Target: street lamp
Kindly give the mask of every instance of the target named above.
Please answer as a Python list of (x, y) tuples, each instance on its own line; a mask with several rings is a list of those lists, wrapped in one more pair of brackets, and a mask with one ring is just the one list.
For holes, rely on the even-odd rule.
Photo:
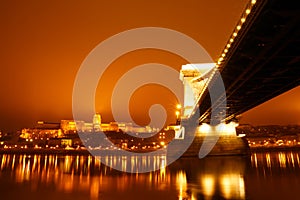
[(181, 108), (182, 108), (181, 104), (177, 104), (176, 106), (176, 110), (177, 109), (175, 113), (176, 115), (176, 125), (179, 125), (181, 120), (180, 119), (181, 115), (180, 117), (181, 113)]
[(178, 120), (180, 112), (178, 111), (175, 112), (176, 116), (177, 121)]

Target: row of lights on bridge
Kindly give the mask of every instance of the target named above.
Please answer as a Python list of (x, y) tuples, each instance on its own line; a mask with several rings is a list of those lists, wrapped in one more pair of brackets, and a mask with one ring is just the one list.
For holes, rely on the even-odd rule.
[(256, 0), (251, 0), (251, 2), (247, 7), (247, 8), (243, 14), (241, 19), (237, 26), (236, 27), (234, 31), (223, 52), (216, 65), (216, 68), (219, 68), (221, 63), (225, 58), (227, 53), (228, 53), (229, 49), (234, 41), (234, 40), (237, 36), (239, 31), (241, 30), (242, 26), (245, 22), (247, 18), (247, 17), (251, 12), (252, 7), (253, 9), (254, 4), (256, 4)]
[[(230, 47), (231, 47), (234, 40), (237, 36), (239, 31), (241, 30), (242, 26), (246, 21), (248, 15), (250, 14), (253, 7), (256, 4), (257, 0), (250, 0), (252, 1), (248, 4), (247, 8), (244, 13), (243, 13), (241, 18), (233, 33), (221, 55), (221, 56), (218, 60), (217, 64), (215, 66), (214, 70), (212, 74), (209, 78), (207, 82), (207, 83), (211, 83), (210, 82), (214, 76), (214, 75), (220, 66), (220, 65), (225, 58), (227, 53), (228, 53)], [(201, 96), (203, 95), (204, 91), (205, 90), (203, 90), (200, 95)]]

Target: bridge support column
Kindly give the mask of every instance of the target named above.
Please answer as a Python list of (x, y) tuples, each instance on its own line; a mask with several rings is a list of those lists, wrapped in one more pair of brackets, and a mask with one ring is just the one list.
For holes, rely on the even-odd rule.
[(214, 126), (204, 123), (200, 125), (197, 129), (196, 133), (194, 140), (192, 144), (188, 149), (183, 156), (198, 156), (200, 151), (202, 152), (206, 152), (210, 155), (243, 155), (249, 153), (249, 147), (247, 142), (244, 138), (236, 136), (236, 129), (237, 123), (232, 122), (227, 124), (223, 123)]

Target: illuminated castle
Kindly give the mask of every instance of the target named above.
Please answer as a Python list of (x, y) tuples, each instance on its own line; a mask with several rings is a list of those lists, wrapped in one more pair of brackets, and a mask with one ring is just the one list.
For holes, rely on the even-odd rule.
[(100, 131), (101, 129), (101, 115), (97, 113), (95, 115), (94, 113), (93, 120), (93, 127), (95, 131)]

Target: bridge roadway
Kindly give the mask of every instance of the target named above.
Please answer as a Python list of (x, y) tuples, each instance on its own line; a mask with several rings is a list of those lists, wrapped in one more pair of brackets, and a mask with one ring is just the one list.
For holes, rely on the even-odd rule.
[[(234, 120), (238, 115), (295, 87), (299, 86), (300, 82), (300, 5), (298, 1), (292, 0), (257, 0), (248, 2), (251, 9), (246, 10), (228, 42), (219, 60), (217, 65), (223, 80), (226, 92), (227, 104), (226, 121)], [(212, 106), (208, 91), (200, 98), (200, 111), (201, 113), (200, 122), (209, 122)], [(212, 80), (210, 87), (215, 87)], [(216, 102), (215, 107), (221, 102)], [(213, 116), (217, 118), (220, 116)]]
[[(209, 155), (234, 155), (247, 154), (249, 151), (248, 142), (243, 138), (237, 137), (234, 129), (221, 133), (218, 129), (219, 125), (224, 127), (223, 131), (229, 128), (233, 123), (224, 124), (224, 122), (229, 122), (237, 120), (239, 115), (246, 111), (295, 87), (299, 86), (300, 82), (300, 9), (298, 1), (290, 0), (250, 0), (240, 20), (235, 28), (216, 65), (224, 83), (225, 91), (214, 89), (220, 86), (217, 77), (217, 73), (212, 73), (208, 80), (208, 86), (202, 89), (191, 116), (182, 120), (182, 125), (188, 128), (185, 124), (195, 121), (197, 123), (198, 117), (195, 111), (200, 110), (199, 128), (196, 131), (195, 137), (192, 143), (182, 156), (196, 156), (203, 157), (209, 153)], [(207, 91), (218, 91), (214, 96), (215, 101), (211, 103), (210, 93)], [(193, 131), (186, 131), (185, 137), (188, 138), (195, 134)], [(218, 111), (212, 116), (212, 111)], [(198, 82), (202, 81), (200, 76)], [(226, 100), (227, 104), (223, 104)]]

